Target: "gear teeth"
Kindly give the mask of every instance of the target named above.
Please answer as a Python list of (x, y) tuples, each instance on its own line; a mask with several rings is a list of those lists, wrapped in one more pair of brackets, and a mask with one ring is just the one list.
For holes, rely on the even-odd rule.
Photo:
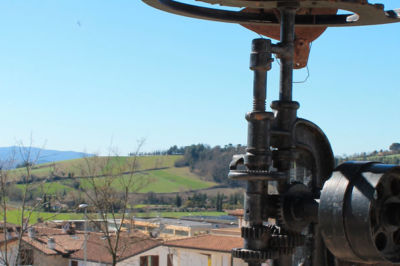
[(241, 234), (242, 238), (249, 238), (256, 239), (260, 239), (266, 236), (268, 236), (274, 233), (277, 230), (273, 227), (269, 226), (264, 226), (260, 227), (242, 227), (241, 230)]
[(255, 251), (241, 248), (237, 248), (232, 250), (232, 253), (233, 257), (239, 258), (244, 260), (247, 261), (254, 261), (252, 260), (260, 261), (264, 261), (270, 259), (276, 258), (280, 255), (281, 255), (279, 251), (275, 250), (265, 251)]
[(294, 252), (294, 248), (281, 248), (277, 251), (279, 252), (279, 256), (285, 256), (292, 255)]
[(281, 198), (276, 202), (277, 210), (276, 221), (277, 223), (280, 227), (284, 228), (286, 227), (284, 219), (283, 206), (283, 197), (279, 197)]

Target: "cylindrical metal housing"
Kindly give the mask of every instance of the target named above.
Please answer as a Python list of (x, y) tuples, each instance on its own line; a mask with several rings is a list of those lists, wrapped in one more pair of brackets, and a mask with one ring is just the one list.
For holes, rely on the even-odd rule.
[(319, 210), (319, 223), (326, 246), (337, 258), (347, 261), (362, 262), (383, 262), (400, 263), (400, 166), (382, 164), (371, 162), (347, 162), (337, 167), (330, 178), (325, 184), (321, 194)]

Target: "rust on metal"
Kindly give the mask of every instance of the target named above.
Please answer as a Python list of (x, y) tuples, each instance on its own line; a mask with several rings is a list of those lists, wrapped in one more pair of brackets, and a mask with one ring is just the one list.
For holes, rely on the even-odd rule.
[[(310, 51), (310, 47), (311, 43), (321, 35), (328, 27), (304, 27), (298, 26), (295, 28), (294, 69), (300, 69), (306, 67), (308, 60)], [(276, 40), (280, 40), (280, 27), (272, 25), (261, 25), (245, 24), (241, 24), (242, 26), (259, 34), (272, 38)], [(297, 11), (297, 15), (334, 15), (337, 13), (337, 9), (327, 8), (302, 8)], [(254, 13), (267, 14), (274, 15), (279, 22), (280, 19), (280, 13), (279, 9), (262, 9), (246, 8), (241, 11), (243, 12)]]

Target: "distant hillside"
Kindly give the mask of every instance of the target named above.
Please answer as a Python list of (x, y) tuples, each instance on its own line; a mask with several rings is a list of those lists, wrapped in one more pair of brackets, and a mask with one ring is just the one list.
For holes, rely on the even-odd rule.
[(35, 161), (35, 164), (39, 164), (48, 163), (67, 160), (83, 158), (84, 157), (91, 156), (93, 155), (80, 152), (70, 151), (63, 151), (43, 149), (34, 147), (29, 148), (25, 147), (12, 146), (10, 147), (0, 147), (0, 161), (4, 162), (12, 160), (13, 164), (9, 167), (14, 167), (26, 161), (29, 153), (30, 161)]
[(381, 149), (380, 151), (376, 150), (372, 152), (362, 152), (347, 156), (336, 156), (335, 160), (336, 164), (337, 165), (346, 161), (372, 161), (379, 162), (387, 164), (395, 164), (399, 165), (400, 163), (400, 143), (396, 142), (395, 142), (390, 145), (388, 150)]
[(336, 159), (337, 164), (344, 163), (342, 162), (349, 161), (372, 161), (379, 162), (387, 164), (400, 164), (400, 154), (396, 153), (397, 154), (393, 154), (382, 152), (380, 152), (376, 154), (359, 154), (351, 156), (345, 157), (337, 157)]
[[(118, 190), (121, 189), (121, 181), (130, 177), (130, 170), (129, 166), (136, 157), (122, 156), (124, 157), (90, 157), (86, 160), (80, 159), (61, 161), (54, 163), (49, 163), (34, 165), (32, 169), (32, 176), (35, 181), (34, 187), (38, 190), (43, 190), (49, 193), (63, 193), (83, 187), (89, 186), (86, 173), (82, 171), (89, 163), (93, 167), (96, 165), (102, 165), (106, 167), (113, 164), (122, 166), (117, 170), (122, 172), (117, 181), (111, 185)], [(164, 155), (162, 156), (140, 156), (136, 158), (135, 177), (136, 180), (146, 185), (141, 187), (137, 192), (144, 193), (150, 192), (161, 193), (168, 193), (188, 191), (210, 188), (219, 184), (205, 180), (200, 176), (191, 172), (189, 167), (175, 167), (174, 163), (183, 157), (178, 155)], [(14, 182), (16, 182), (18, 188), (23, 188), (21, 177), (26, 173), (24, 168), (19, 168), (10, 171), (10, 176)], [(104, 176), (96, 176), (96, 182), (104, 182)]]

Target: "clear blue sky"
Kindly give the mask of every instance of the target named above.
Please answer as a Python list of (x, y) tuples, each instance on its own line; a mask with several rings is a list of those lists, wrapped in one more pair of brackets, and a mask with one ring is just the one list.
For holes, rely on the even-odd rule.
[[(188, 145), (194, 143), (206, 143), (211, 145), (246, 142), (247, 127), (244, 114), (251, 110), (252, 74), (248, 67), (251, 40), (259, 36), (237, 25), (203, 21), (176, 16), (150, 8), (138, 0), (53, 0), (27, 1), (0, 1), (0, 65), (1, 115), (0, 146), (13, 146), (16, 140), (27, 140), (32, 132), (37, 147), (46, 141), (46, 148), (106, 153), (111, 142), (123, 154), (135, 149), (138, 139), (146, 138), (144, 150), (166, 149), (172, 145)], [(309, 64), (311, 75), (307, 83), (294, 85), (294, 99), (302, 103), (298, 115), (316, 123), (327, 133), (336, 154), (350, 153), (386, 148), (393, 142), (400, 142), (400, 112), (399, 108), (400, 90), (400, 24), (382, 26), (330, 29), (313, 44)], [(269, 74), (268, 101), (277, 99), (279, 66), (275, 62)], [(307, 71), (301, 70), (295, 73), (295, 80), (303, 80)], [(400, 7), (397, 0), (383, 1), (390, 8)]]

